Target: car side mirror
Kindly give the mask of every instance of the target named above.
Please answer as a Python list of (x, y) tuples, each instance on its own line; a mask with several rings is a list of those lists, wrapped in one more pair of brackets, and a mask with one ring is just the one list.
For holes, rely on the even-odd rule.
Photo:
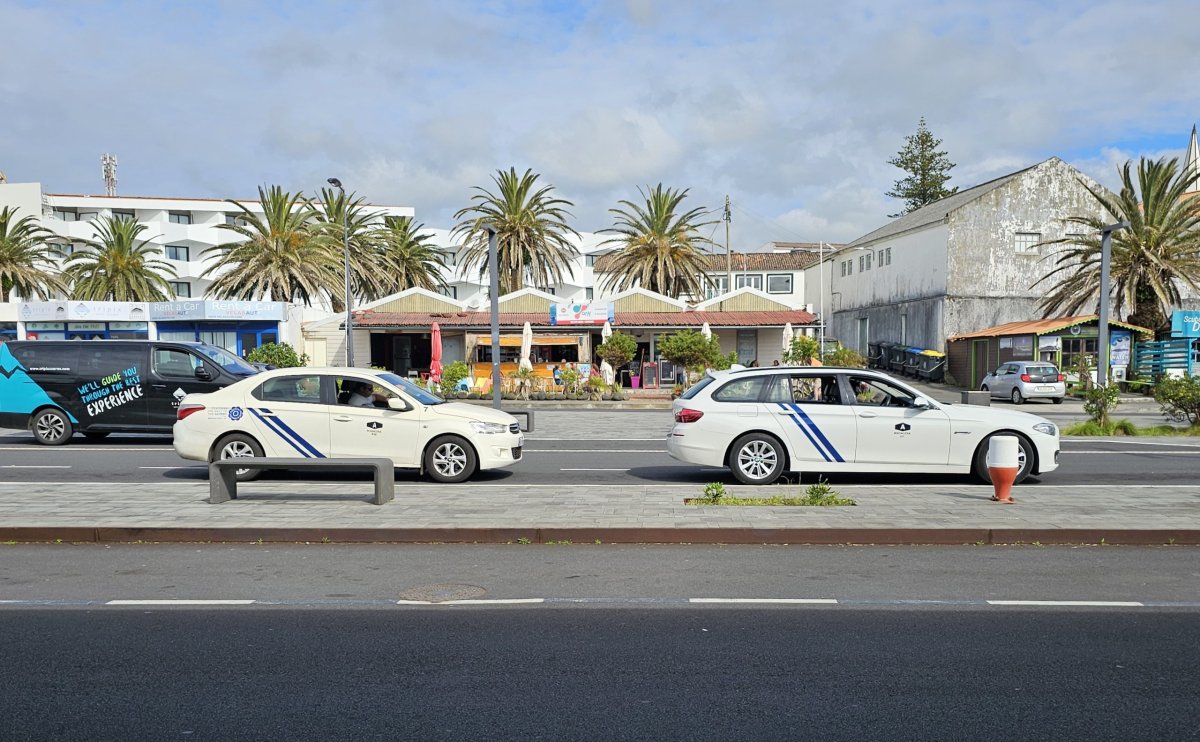
[(917, 397), (912, 401), (911, 406), (918, 409), (928, 409), (932, 408), (932, 403), (927, 398), (921, 397)]
[(387, 400), (387, 405), (389, 409), (400, 411), (406, 411), (411, 408), (399, 397), (389, 397)]
[(212, 379), (212, 375), (205, 366), (198, 366), (193, 373), (198, 380), (208, 381)]

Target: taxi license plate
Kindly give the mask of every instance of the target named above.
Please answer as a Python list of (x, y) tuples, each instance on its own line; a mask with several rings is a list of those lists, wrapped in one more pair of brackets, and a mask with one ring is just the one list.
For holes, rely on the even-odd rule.
[(1041, 392), (1051, 392), (1055, 389), (1051, 386), (1037, 386), (1037, 390)]

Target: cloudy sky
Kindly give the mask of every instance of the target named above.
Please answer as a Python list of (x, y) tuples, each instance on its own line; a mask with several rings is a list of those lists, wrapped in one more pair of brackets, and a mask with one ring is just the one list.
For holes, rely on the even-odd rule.
[(612, 225), (609, 209), (650, 183), (690, 189), (689, 204), (719, 210), (727, 193), (733, 199), (733, 248), (751, 250), (767, 241), (848, 241), (882, 225), (899, 204), (883, 195), (903, 173), (887, 164), (923, 115), (956, 166), (951, 183), (964, 188), (1056, 155), (1110, 186), (1119, 163), (1142, 156), (1181, 156), (1193, 124), (1200, 120), (1200, 2), (1098, 2), (923, 0), (863, 2), (644, 0), (454, 2), (450, 0), (235, 2), (73, 2), (0, 0), (0, 168), (12, 182), (40, 181), (49, 193), (103, 193), (99, 154), (117, 154), (121, 195), (245, 198), (266, 182), (310, 193), (332, 175), (374, 203), (413, 206), (426, 226), (451, 227), (454, 213), (500, 168), (532, 169), (572, 203), (578, 231), (596, 231)]

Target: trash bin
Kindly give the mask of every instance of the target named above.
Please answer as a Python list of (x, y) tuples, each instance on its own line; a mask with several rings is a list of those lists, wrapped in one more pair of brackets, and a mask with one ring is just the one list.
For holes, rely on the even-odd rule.
[(868, 354), (867, 359), (868, 367), (873, 368), (878, 368), (881, 357), (882, 350), (880, 349), (885, 345), (890, 345), (889, 343), (875, 342), (873, 343), (868, 343)]
[(902, 371), (904, 366), (906, 349), (904, 346), (897, 344), (890, 347), (887, 354), (887, 370), (898, 373)]
[(921, 355), (924, 349), (913, 347), (904, 348), (904, 359), (901, 373), (906, 376), (915, 377), (921, 364)]
[(920, 378), (932, 382), (939, 382), (943, 381), (946, 361), (945, 354), (937, 351), (930, 350), (926, 350), (921, 353), (920, 364), (918, 374)]

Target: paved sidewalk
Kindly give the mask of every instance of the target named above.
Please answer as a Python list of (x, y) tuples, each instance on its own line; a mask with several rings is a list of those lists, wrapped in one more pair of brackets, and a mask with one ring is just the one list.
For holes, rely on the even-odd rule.
[[(1015, 488), (1016, 506), (990, 502), (991, 488), (966, 484), (939, 485), (839, 486), (838, 492), (859, 502), (854, 508), (687, 506), (683, 499), (701, 495), (698, 485), (592, 486), (473, 484), (450, 486), (398, 483), (395, 501), (379, 507), (371, 503), (371, 482), (311, 482), (277, 479), (239, 485), (239, 500), (217, 505), (207, 504), (208, 482), (176, 482), (160, 484), (0, 484), (0, 541), (256, 541), (502, 542), (531, 541), (697, 543), (1017, 543), (1200, 544), (1200, 486), (1028, 486)], [(768, 493), (761, 488), (730, 486), (730, 495), (760, 496)], [(771, 488), (770, 494), (799, 493), (799, 487)]]

